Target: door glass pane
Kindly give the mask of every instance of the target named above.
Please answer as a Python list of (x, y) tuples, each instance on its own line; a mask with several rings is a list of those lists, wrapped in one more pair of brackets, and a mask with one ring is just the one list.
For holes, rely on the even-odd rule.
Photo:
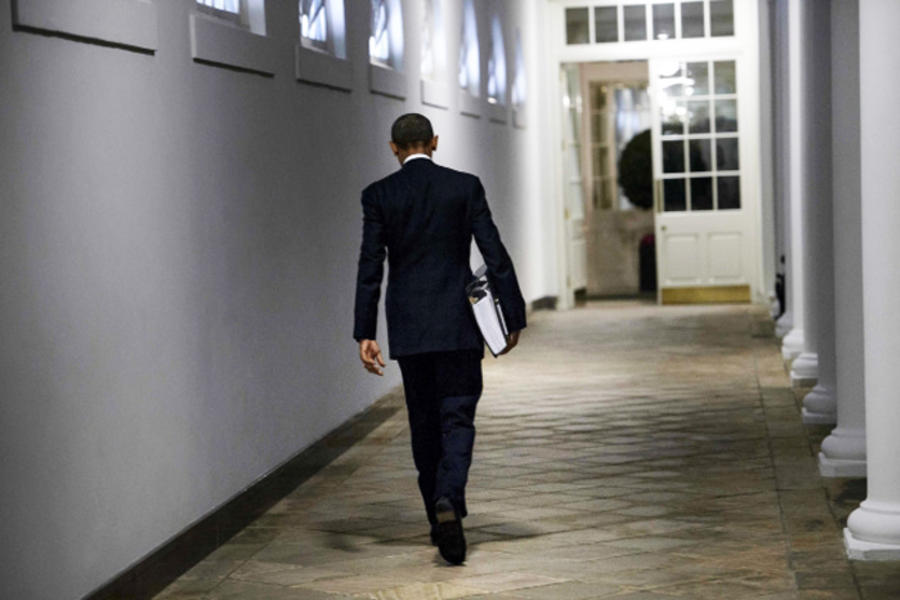
[(731, 94), (736, 93), (735, 61), (718, 61), (714, 63), (715, 85), (715, 94)]
[(602, 208), (607, 209), (613, 208), (614, 193), (614, 189), (613, 184), (611, 180), (607, 180), (604, 185), (602, 189), (602, 200), (601, 204)]
[(666, 179), (663, 183), (663, 211), (686, 211), (686, 203), (685, 179)]
[(655, 4), (652, 6), (653, 14), (653, 38), (659, 40), (673, 39), (675, 36), (675, 23), (674, 4)]
[(716, 141), (716, 164), (718, 170), (739, 170), (738, 145), (738, 138), (718, 138)]
[(686, 95), (704, 95), (709, 94), (708, 69), (708, 62), (690, 62), (686, 64), (686, 70), (685, 74), (688, 80), (693, 80), (687, 82)]
[(718, 207), (720, 210), (731, 209), (741, 209), (739, 177), (735, 176), (717, 177)]
[(598, 142), (604, 142), (607, 135), (607, 113), (603, 112), (601, 113), (595, 113), (592, 117), (592, 131), (593, 141)]
[(589, 8), (569, 8), (565, 10), (566, 16), (566, 34), (567, 44), (577, 44), (588, 43), (589, 39)]
[(691, 193), (691, 210), (698, 211), (713, 210), (713, 205), (712, 182), (712, 177), (701, 177), (690, 179)]
[(736, 100), (715, 100), (715, 120), (717, 132), (736, 132), (738, 129)]
[(575, 220), (584, 218), (584, 196), (583, 198), (584, 189), (581, 181), (580, 181), (569, 184), (569, 200), (568, 205), (571, 218)]
[(682, 36), (684, 38), (704, 37), (704, 18), (703, 2), (697, 1), (693, 2), (683, 2), (681, 6), (681, 14)]
[(733, 0), (710, 0), (709, 6), (710, 14), (710, 32), (711, 36), (729, 36), (734, 35), (734, 21)]
[(668, 173), (681, 173), (685, 171), (684, 143), (682, 139), (675, 141), (662, 141), (663, 172)]
[(670, 98), (675, 98), (682, 97), (684, 94), (683, 78), (680, 77), (676, 78), (662, 78), (660, 81), (660, 90), (663, 95)]
[(624, 37), (625, 41), (646, 40), (647, 36), (646, 11), (644, 5), (632, 5), (623, 7), (624, 15), (624, 28), (625, 26)]
[(690, 172), (705, 172), (712, 171), (711, 150), (711, 141), (707, 139), (700, 140), (689, 140)]
[(595, 34), (596, 42), (618, 42), (618, 24), (617, 7), (612, 6), (606, 7), (595, 7)]
[(608, 175), (608, 157), (609, 155), (607, 147), (594, 147), (594, 168), (593, 173), (596, 175)]
[(604, 108), (606, 104), (605, 86), (599, 85), (591, 85), (591, 95), (592, 109), (599, 110)]
[(661, 110), (661, 129), (663, 135), (682, 135), (684, 132), (684, 125), (686, 110), (683, 102), (668, 101), (663, 103)]
[(687, 115), (690, 133), (710, 133), (709, 100), (700, 100), (698, 101), (689, 101), (687, 104)]

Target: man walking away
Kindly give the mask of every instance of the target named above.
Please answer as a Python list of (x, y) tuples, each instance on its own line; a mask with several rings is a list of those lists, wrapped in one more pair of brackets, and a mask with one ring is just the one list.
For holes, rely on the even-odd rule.
[(473, 452), (475, 408), (482, 390), (483, 342), (469, 305), (464, 287), (474, 278), (469, 266), (471, 239), (475, 239), (487, 266), (487, 277), (503, 308), (509, 334), (508, 351), (518, 343), (519, 331), (526, 326), (525, 306), (510, 257), (502, 243), (488, 207), (483, 186), (476, 176), (436, 165), (431, 158), (439, 143), (427, 118), (419, 114), (405, 114), (392, 125), (390, 146), (402, 169), (370, 185), (362, 192), (363, 230), (356, 291), (354, 335), (364, 367), (373, 374), (382, 375), (385, 362), (375, 338), (379, 299), (385, 255), (390, 262), (385, 302), (391, 359), (398, 360), (402, 376), (412, 438), (412, 449), (420, 489), (431, 528), (431, 538), (445, 560), (456, 565), (465, 561), (466, 546), (461, 519), (466, 516), (465, 488)]

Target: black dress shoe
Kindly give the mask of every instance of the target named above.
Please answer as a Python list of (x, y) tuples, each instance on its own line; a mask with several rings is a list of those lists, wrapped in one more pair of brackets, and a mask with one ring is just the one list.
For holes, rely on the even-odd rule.
[(437, 539), (439, 552), (444, 559), (451, 564), (458, 565), (464, 562), (466, 553), (466, 543), (463, 531), (461, 518), (450, 500), (445, 497), (440, 497), (435, 504), (435, 510), (437, 518)]

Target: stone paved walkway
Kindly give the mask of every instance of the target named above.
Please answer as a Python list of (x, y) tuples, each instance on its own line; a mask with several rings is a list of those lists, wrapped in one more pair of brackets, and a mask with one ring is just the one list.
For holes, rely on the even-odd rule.
[(412, 599), (572, 600), (610, 598), (625, 600), (717, 599), (742, 600), (900, 598), (900, 582), (895, 569), (856, 567), (845, 559), (841, 539), (841, 482), (826, 484), (817, 476), (814, 440), (804, 427), (764, 310), (752, 306), (660, 308), (635, 302), (605, 302), (566, 312), (537, 312), (512, 356), (485, 361), (485, 391), (479, 406), (475, 460), (469, 486), (470, 517), (465, 522), (471, 552), (465, 567), (446, 567), (430, 544), (415, 482), (404, 410), (399, 410), (364, 439), (161, 593), (158, 599)]

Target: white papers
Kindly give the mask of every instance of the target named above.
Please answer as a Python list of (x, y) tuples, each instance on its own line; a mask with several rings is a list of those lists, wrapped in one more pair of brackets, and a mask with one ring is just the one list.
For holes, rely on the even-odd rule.
[(486, 276), (486, 267), (482, 266), (475, 273), (476, 278), (466, 289), (475, 318), (484, 339), (492, 354), (496, 356), (506, 349), (508, 333), (499, 300), (494, 297)]

